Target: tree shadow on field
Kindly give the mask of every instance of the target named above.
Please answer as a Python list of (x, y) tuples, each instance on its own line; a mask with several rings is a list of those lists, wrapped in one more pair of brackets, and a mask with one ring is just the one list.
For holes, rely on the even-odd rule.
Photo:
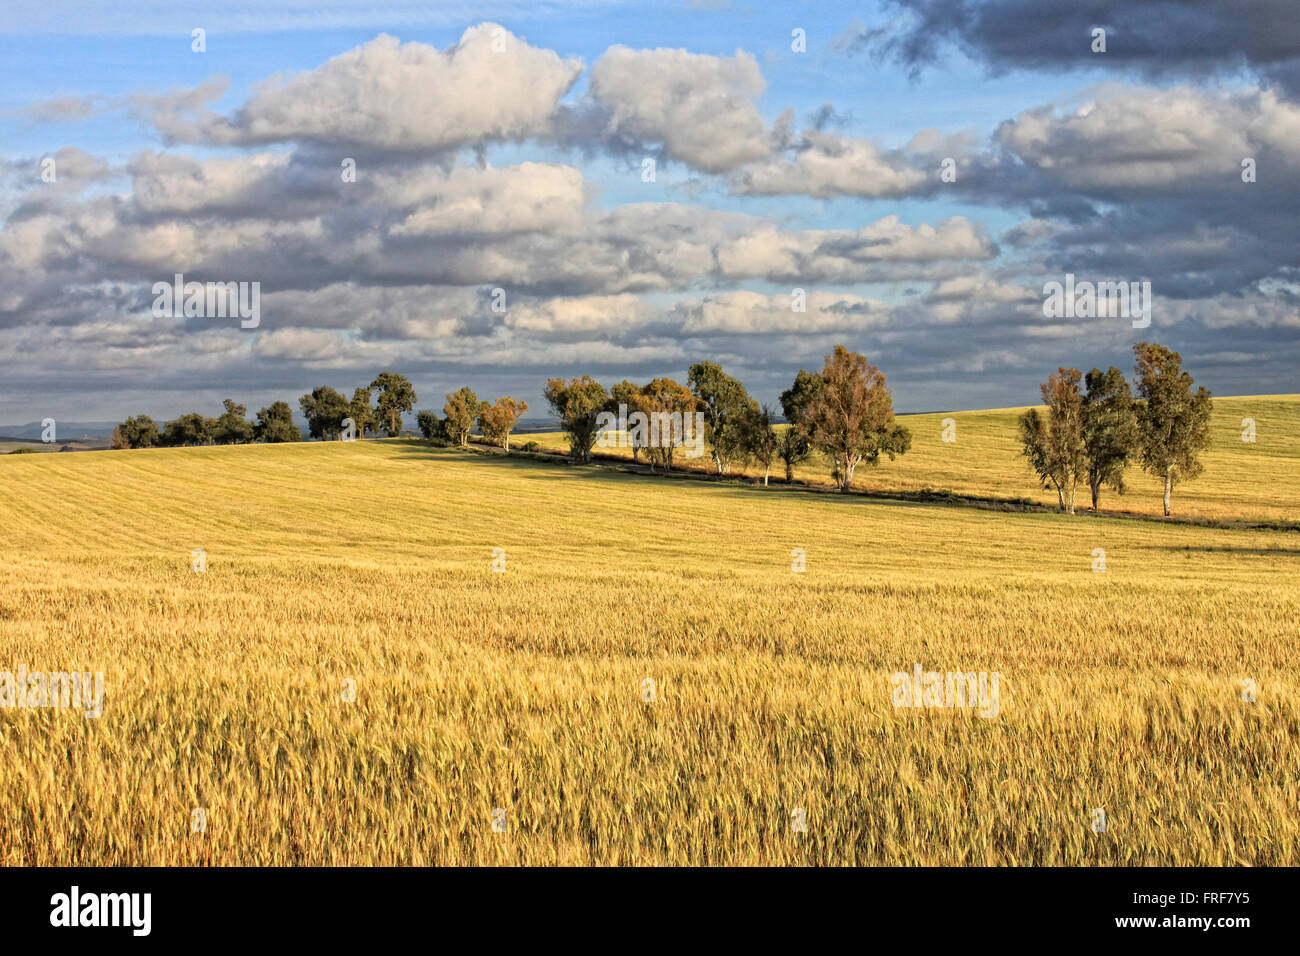
[[(508, 468), (531, 480), (551, 482), (574, 479), (590, 482), (616, 483), (629, 481), (660, 486), (672, 482), (687, 482), (698, 488), (713, 488), (749, 498), (771, 501), (774, 496), (787, 501), (794, 497), (844, 505), (870, 505), (900, 508), (945, 507), (999, 514), (1050, 515), (1061, 517), (1053, 505), (1022, 498), (971, 495), (927, 488), (919, 490), (855, 489), (849, 494), (840, 494), (836, 488), (799, 482), (789, 485), (778, 479), (768, 486), (751, 477), (721, 476), (698, 470), (650, 471), (647, 464), (601, 457), (586, 465), (574, 462), (563, 452), (531, 452), (516, 448), (507, 453), (497, 447), (473, 443), (467, 448), (435, 446), (425, 441), (412, 438), (388, 443), (396, 458), (455, 461), (477, 460), (485, 467)], [(1300, 532), (1300, 522), (1281, 521), (1219, 520), (1179, 517), (1173, 518), (1121, 511), (1104, 511), (1099, 514), (1082, 512), (1071, 521), (1104, 520), (1136, 521), (1170, 526), (1265, 531)], [(1300, 556), (1300, 549), (1261, 549), (1205, 546), (1196, 550), (1269, 556)], [(1159, 550), (1185, 550), (1176, 544)]]
[(805, 501), (808, 497), (844, 504), (915, 507), (917, 502), (874, 497), (860, 493), (842, 495), (831, 489), (796, 484), (791, 486), (777, 481), (766, 487), (754, 481), (705, 474), (698, 471), (650, 471), (645, 464), (600, 460), (585, 465), (575, 462), (562, 453), (528, 452), (517, 453), (514, 449), (508, 454), (497, 448), (472, 444), (468, 449), (434, 446), (417, 438), (390, 445), (397, 457), (415, 460), (477, 462), (485, 467), (508, 468), (527, 480), (550, 482), (573, 480), (611, 484), (633, 482), (661, 487), (669, 482), (722, 490), (760, 500), (771, 500), (775, 495), (786, 501), (794, 495)]
[(1284, 547), (1261, 548), (1255, 547), (1168, 545), (1151, 547), (1151, 550), (1192, 553), (1215, 553), (1269, 557), (1300, 558), (1300, 548)]

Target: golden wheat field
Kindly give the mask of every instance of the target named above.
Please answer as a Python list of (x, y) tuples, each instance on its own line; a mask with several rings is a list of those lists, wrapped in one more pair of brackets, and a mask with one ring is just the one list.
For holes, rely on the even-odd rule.
[[(388, 440), (0, 457), (0, 669), (104, 671), (106, 704), (97, 720), (69, 710), (0, 708), (0, 864), (71, 864), (919, 864), (1300, 864), (1300, 535), (1293, 531), (1205, 528), (1143, 519), (1016, 513), (661, 478)], [(1259, 445), (1216, 443), (1200, 493), (1238, 483), (1244, 497), (1214, 502), (1225, 513), (1295, 517), (1296, 445), (1273, 442), (1264, 422), (1294, 423), (1295, 396), (1258, 402)], [(889, 675), (914, 668), (1000, 674), (999, 712), (988, 720), (967, 709), (895, 708)], [(948, 450), (918, 428), (913, 458), (882, 465), (868, 481), (902, 486)], [(1265, 449), (1282, 484), (1248, 479)], [(206, 572), (191, 570), (194, 549), (205, 551)]]

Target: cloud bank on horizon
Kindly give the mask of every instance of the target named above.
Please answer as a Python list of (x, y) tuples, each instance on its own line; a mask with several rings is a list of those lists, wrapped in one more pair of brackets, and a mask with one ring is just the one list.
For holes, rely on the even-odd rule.
[[(260, 35), (240, 12), (162, 13), (128, 47), (169, 51), (122, 72), (120, 27), (84, 17), (78, 35), (53, 33), (37, 12), (0, 21), (4, 52), (12, 90), (42, 92), (0, 106), (0, 421), (113, 418), (143, 412), (164, 418), (234, 397), (252, 407), (327, 383), (346, 391), (388, 368), (410, 376), (426, 408), (467, 382), (483, 394), (516, 393), (538, 408), (547, 376), (589, 373), (604, 382), (676, 375), (701, 357), (719, 361), (765, 401), (841, 342), (887, 371), (900, 410), (1023, 405), (1056, 365), (1128, 365), (1131, 342), (1150, 337), (1179, 350), (1198, 380), (1220, 393), (1295, 392), (1299, 349), (1300, 31), (1287, 3), (1094, 2), (1086, 5), (1017, 0), (884, 0), (875, 8), (796, 7), (782, 13), (691, 4), (560, 10), (466, 6), (464, 25), (420, 23), (414, 6), (389, 7), (403, 31), (345, 18), (324, 32), (293, 2)], [(1046, 318), (1044, 284), (1065, 279), (1151, 282), (1151, 328), (1115, 316)], [(260, 282), (261, 322), (154, 313), (153, 285), (180, 274), (192, 282)], [(204, 29), (201, 53), (186, 22)]]

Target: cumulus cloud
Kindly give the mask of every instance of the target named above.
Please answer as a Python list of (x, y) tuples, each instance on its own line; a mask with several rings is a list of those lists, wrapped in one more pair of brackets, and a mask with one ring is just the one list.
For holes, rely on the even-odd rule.
[(153, 122), (165, 133), (180, 141), (205, 141), (229, 144), (260, 144), (297, 141), (404, 151), (443, 150), (491, 140), (515, 139), (545, 133), (558, 104), (582, 71), (580, 61), (561, 59), (555, 52), (531, 46), (497, 24), (485, 23), (467, 29), (456, 44), (444, 51), (420, 42), (403, 43), (386, 33), (305, 73), (267, 80), (236, 113), (226, 118), (207, 111), (206, 103), (224, 90), (211, 84), (193, 92), (145, 102)]
[(897, 155), (887, 155), (868, 140), (849, 138), (810, 129), (805, 131), (792, 159), (781, 158), (747, 168), (739, 177), (734, 192), (741, 194), (802, 194), (822, 198), (838, 195), (869, 197), (897, 197), (918, 191), (927, 181), (927, 174), (908, 165)]
[(289, 154), (264, 153), (238, 157), (197, 160), (185, 155), (147, 151), (138, 155), (127, 167), (133, 178), (133, 199), (141, 211), (152, 214), (187, 214), (204, 211), (237, 209), (262, 184), (287, 168), (291, 158)]
[(983, 275), (963, 275), (937, 282), (925, 298), (929, 302), (962, 301), (975, 298), (987, 301), (1003, 303), (1031, 300), (1036, 297), (1033, 291), (1017, 284), (999, 281)]
[(607, 296), (559, 297), (547, 300), (521, 303), (509, 311), (505, 320), (507, 327), (530, 332), (557, 333), (628, 330), (648, 320), (655, 311), (639, 297), (629, 294)]
[(289, 359), (309, 363), (325, 362), (339, 359), (344, 353), (344, 338), (338, 332), (313, 329), (290, 328), (286, 329), (273, 329), (253, 340), (253, 353), (260, 357), (274, 359)]
[(718, 251), (718, 262), (723, 275), (736, 278), (761, 276), (776, 281), (820, 280), (855, 281), (897, 279), (931, 274), (921, 266), (946, 261), (993, 259), (997, 249), (979, 226), (958, 215), (933, 226), (925, 224), (914, 227), (901, 222), (898, 216), (887, 216), (858, 230), (818, 230), (783, 232), (769, 226), (728, 241)]
[(589, 89), (594, 102), (607, 111), (603, 131), (606, 138), (622, 148), (646, 150), (661, 146), (668, 156), (708, 173), (723, 172), (770, 155), (771, 145), (757, 102), (766, 84), (754, 56), (741, 51), (728, 58), (670, 49), (635, 50), (620, 45), (612, 47), (591, 67)]
[(1270, 92), (1255, 90), (1228, 96), (1182, 87), (1166, 89), (1112, 87), (1071, 113), (1061, 114), (1050, 105), (1027, 110), (998, 127), (997, 140), (1028, 164), (1068, 187), (1112, 192), (1153, 189), (1183, 191), (1217, 181), (1221, 188), (1240, 188), (1243, 157), (1261, 162), (1273, 161), (1273, 171), (1291, 175), (1300, 170), (1300, 108)]
[(471, 233), (484, 235), (549, 231), (574, 234), (582, 224), (586, 199), (582, 173), (573, 166), (529, 162), (495, 170), (459, 166), (449, 171), (426, 170), (413, 175), (408, 172), (380, 175), (376, 195), (390, 206), (412, 209), (392, 230), (394, 235), (425, 235)]
[[(904, 406), (931, 408), (938, 388), (966, 405), (1026, 393), (1067, 354), (1080, 365), (1117, 363), (1134, 335), (1126, 321), (1044, 320), (1039, 290), (1045, 278), (1152, 279), (1160, 339), (1210, 364), (1220, 388), (1283, 380), (1300, 356), (1300, 254), (1292, 237), (1300, 206), (1300, 112), (1274, 88), (1101, 86), (1058, 105), (1016, 101), (1001, 126), (976, 133), (921, 129), (899, 150), (848, 132), (829, 103), (797, 134), (794, 109), (764, 121), (765, 83), (755, 58), (614, 47), (597, 59), (584, 94), (568, 96), (581, 65), (484, 23), (444, 50), (382, 36), (300, 75), (273, 77), (226, 114), (212, 109), (229, 91), (223, 77), (187, 89), (39, 104), (28, 116), (72, 117), (124, 103), (176, 146), (109, 161), (69, 145), (57, 151), (58, 183), (39, 180), (39, 156), (10, 158), (0, 172), (15, 186), (0, 208), (0, 371), (13, 395), (178, 396), (183, 406), (125, 408), (164, 415), (235, 393), (250, 403), (295, 396), (324, 380), (347, 390), (388, 366), (412, 375), (424, 397), (465, 384), (537, 398), (541, 374), (680, 375), (701, 356), (722, 361), (759, 395), (774, 398), (796, 366), (815, 367), (835, 343), (859, 349), (888, 369)], [(179, 271), (192, 281), (261, 281), (262, 325), (254, 333), (222, 320), (153, 318), (150, 287)], [(631, 202), (590, 159), (599, 150), (620, 158), (659, 155), (709, 175), (692, 177), (692, 202)], [(957, 182), (939, 184), (939, 159), (957, 159)], [(995, 243), (978, 208), (1004, 211)], [(356, 181), (340, 179), (340, 157), (358, 157)], [(1242, 157), (1257, 161), (1258, 182), (1241, 181)]]
[(673, 309), (672, 316), (681, 323), (681, 332), (692, 335), (746, 335), (750, 334), (854, 332), (884, 327), (889, 323), (892, 309), (887, 303), (852, 294), (814, 291), (800, 295), (768, 295), (741, 290), (681, 302)]

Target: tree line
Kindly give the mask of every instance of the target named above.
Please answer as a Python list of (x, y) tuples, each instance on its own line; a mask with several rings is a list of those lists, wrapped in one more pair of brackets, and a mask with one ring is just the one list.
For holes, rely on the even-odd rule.
[[(364, 438), (368, 435), (383, 432), (390, 437), (397, 437), (401, 431), (403, 414), (412, 411), (417, 398), (413, 385), (405, 376), (385, 370), (368, 385), (355, 388), (351, 402), (342, 394), (328, 386), (319, 386), (298, 400), (311, 437), (326, 440), (335, 440), (347, 437)], [(377, 399), (371, 406), (372, 393)]]
[[(273, 443), (303, 441), (302, 431), (293, 422), (292, 409), (286, 401), (277, 401), (258, 411), (256, 421), (248, 421), (246, 407), (226, 398), (223, 414), (214, 419), (195, 412), (186, 414), (160, 425), (147, 415), (132, 416), (115, 426), (112, 448), (137, 448), (266, 442)], [(356, 388), (350, 401), (332, 387), (319, 386), (299, 399), (299, 406), (306, 420), (311, 438), (341, 439), (349, 428), (355, 438), (384, 431), (392, 438), (400, 433), (403, 413), (411, 411), (417, 399), (413, 386), (405, 376), (387, 371), (379, 374), (369, 385)]]
[(1076, 492), (1081, 482), (1090, 488), (1093, 512), (1099, 509), (1101, 488), (1108, 487), (1120, 494), (1125, 493), (1124, 473), (1133, 462), (1164, 483), (1163, 506), (1166, 517), (1171, 513), (1171, 495), (1176, 483), (1197, 477), (1204, 469), (1198, 455), (1208, 446), (1212, 396), (1203, 386), (1193, 391), (1194, 378), (1182, 368), (1180, 354), (1154, 343), (1142, 342), (1133, 346), (1138, 394), (1136, 398), (1122, 372), (1112, 365), (1105, 373), (1095, 367), (1083, 377), (1078, 369), (1061, 367), (1040, 388), (1047, 412), (1029, 408), (1018, 421), (1022, 451), (1044, 488), (1056, 488), (1060, 510), (1074, 515)]
[(445, 394), (444, 417), (440, 420), (434, 412), (419, 411), (416, 422), (425, 438), (440, 443), (465, 446), (476, 423), (484, 437), (508, 451), (511, 433), (529, 407), (526, 402), (509, 396), (504, 396), (491, 403), (479, 400), (473, 390), (464, 386), (457, 392)]
[(247, 421), (247, 408), (230, 398), (223, 401), (224, 411), (217, 419), (195, 412), (186, 414), (160, 425), (147, 415), (132, 416), (115, 426), (112, 437), (112, 447), (117, 449), (248, 443), (253, 442), (286, 442), (303, 440), (300, 431), (293, 423), (291, 409), (287, 403), (278, 401), (258, 412), (256, 421)]
[[(789, 428), (779, 432), (775, 410), (757, 403), (738, 380), (711, 361), (691, 365), (685, 385), (665, 376), (642, 385), (626, 380), (608, 388), (588, 376), (548, 379), (544, 394), (569, 443), (570, 457), (588, 463), (609, 417), (622, 411), (656, 417), (670, 430), (653, 441), (635, 439), (629, 442), (634, 460), (644, 459), (651, 468), (671, 469), (689, 433), (688, 417), (702, 412), (712, 464), (719, 475), (728, 474), (734, 466), (755, 463), (763, 467), (765, 486), (775, 461), (784, 462), (786, 481), (793, 481), (793, 467), (818, 450), (832, 462), (834, 480), (841, 491), (849, 491), (857, 466), (905, 453), (912, 443), (909, 430), (895, 422), (892, 399), (884, 374), (860, 355), (837, 345), (819, 372), (799, 371), (792, 386), (779, 397)], [(510, 431), (527, 404), (505, 397), (492, 406), (481, 403), (468, 387), (447, 395), (442, 419), (429, 410), (418, 413), (420, 429), (427, 439), (464, 446), (476, 420), (486, 438), (508, 450)]]
[[(588, 463), (613, 414), (637, 412), (658, 418), (669, 430), (652, 441), (630, 437), (631, 454), (654, 468), (671, 469), (690, 436), (689, 416), (702, 415), (711, 464), (719, 476), (751, 463), (762, 467), (765, 486), (776, 463), (783, 464), (786, 483), (792, 482), (794, 467), (818, 452), (830, 462), (832, 479), (841, 492), (849, 492), (858, 467), (907, 453), (912, 433), (897, 422), (885, 374), (859, 354), (837, 345), (818, 371), (800, 370), (778, 401), (789, 427), (778, 431), (776, 411), (753, 400), (740, 381), (711, 361), (691, 365), (685, 385), (664, 376), (642, 385), (626, 380), (607, 388), (589, 376), (548, 379), (544, 393), (576, 460)], [(1028, 409), (1017, 422), (1022, 452), (1044, 488), (1056, 488), (1060, 510), (1074, 514), (1078, 485), (1087, 484), (1095, 512), (1104, 486), (1124, 494), (1124, 472), (1134, 462), (1164, 482), (1164, 512), (1168, 516), (1174, 485), (1201, 474), (1200, 452), (1208, 445), (1211, 395), (1182, 369), (1180, 355), (1152, 342), (1135, 344), (1137, 397), (1120, 369), (1081, 371), (1063, 366), (1039, 387), (1047, 410)], [(248, 422), (245, 407), (227, 398), (217, 419), (190, 412), (160, 427), (146, 415), (130, 417), (114, 429), (113, 448), (303, 440), (287, 402), (277, 401)], [(403, 414), (412, 411), (418, 398), (409, 379), (387, 370), (354, 392), (351, 401), (330, 386), (319, 386), (298, 400), (312, 438), (328, 440), (383, 433), (400, 435)], [(422, 436), (436, 443), (465, 446), (476, 425), (486, 440), (509, 451), (511, 434), (529, 406), (511, 395), (484, 402), (467, 386), (446, 395), (441, 415), (422, 409), (416, 417)]]
[[(790, 427), (777, 431), (778, 414), (770, 407), (758, 404), (737, 379), (711, 361), (691, 365), (685, 385), (665, 376), (642, 385), (625, 380), (608, 389), (588, 376), (548, 379), (544, 395), (569, 441), (571, 457), (588, 463), (601, 432), (602, 416), (624, 411), (662, 416), (672, 427), (655, 442), (631, 441), (633, 458), (670, 470), (687, 436), (686, 416), (702, 413), (712, 465), (720, 476), (753, 462), (763, 467), (765, 486), (775, 462), (783, 462), (786, 482), (793, 481), (793, 467), (819, 451), (831, 462), (833, 479), (842, 492), (849, 491), (858, 465), (875, 465), (883, 454), (892, 459), (910, 449), (911, 433), (897, 422), (885, 375), (861, 355), (837, 345), (820, 371), (799, 370), (791, 387), (780, 395), (781, 411)], [(195, 412), (183, 415), (161, 427), (145, 414), (129, 418), (114, 429), (114, 448), (294, 441), (303, 440), (288, 404), (280, 400), (259, 411), (256, 422), (246, 421), (246, 408), (227, 398), (223, 415), (212, 419)], [(385, 432), (391, 437), (400, 433), (403, 413), (413, 410), (417, 397), (412, 384), (401, 374), (383, 371), (370, 385), (356, 388), (351, 401), (330, 386), (319, 386), (298, 400), (312, 438), (328, 440)], [(509, 451), (512, 432), (528, 408), (528, 403), (510, 396), (482, 402), (469, 386), (445, 395), (442, 417), (422, 409), (416, 419), (425, 439), (465, 447), (475, 426), (487, 440)]]

